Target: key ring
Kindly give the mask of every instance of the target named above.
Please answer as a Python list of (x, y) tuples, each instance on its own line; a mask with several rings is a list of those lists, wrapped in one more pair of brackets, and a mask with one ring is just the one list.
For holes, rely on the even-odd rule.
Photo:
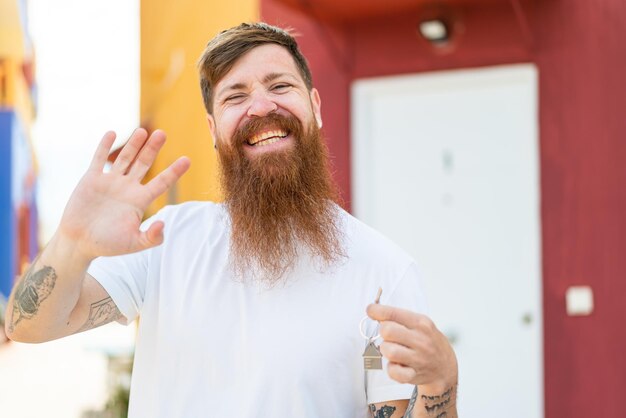
[[(368, 337), (365, 333), (363, 328), (365, 321), (370, 318), (366, 316), (360, 321), (359, 328), (360, 334), (367, 340), (367, 344), (363, 354), (364, 368), (367, 371), (380, 370), (383, 368), (382, 357), (383, 357), (379, 348), (375, 343), (376, 340), (381, 337), (380, 332), (380, 323), (377, 323), (377, 330), (374, 332), (378, 333), (373, 337)], [(379, 303), (382, 292), (382, 288), (379, 288), (376, 298), (375, 304)]]
[(380, 338), (380, 333), (378, 333), (373, 337), (369, 337), (364, 333), (363, 329), (363, 325), (368, 318), (370, 317), (366, 316), (361, 320), (359, 327), (359, 329), (361, 336), (370, 342), (373, 342), (379, 338)]
[[(364, 333), (363, 329), (363, 325), (365, 321), (370, 317), (366, 316), (361, 320), (359, 327), (360, 335), (371, 343), (381, 337), (379, 332), (375, 337), (369, 337)], [(379, 288), (377, 293), (376, 298), (374, 303), (377, 304), (380, 302), (380, 298), (382, 294), (382, 288)], [(379, 328), (379, 323), (378, 325), (378, 330)]]

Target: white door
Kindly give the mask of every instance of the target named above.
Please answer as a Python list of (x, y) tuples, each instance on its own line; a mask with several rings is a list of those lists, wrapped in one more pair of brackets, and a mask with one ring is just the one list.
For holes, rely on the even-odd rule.
[(542, 313), (537, 101), (537, 74), (534, 66), (525, 64), (470, 70), (451, 71), (356, 81), (352, 88), (352, 196), (355, 215), (399, 244), (417, 259), (425, 277), (432, 317), (453, 343), (459, 362), (459, 412), (462, 417), (500, 418), (543, 418)]

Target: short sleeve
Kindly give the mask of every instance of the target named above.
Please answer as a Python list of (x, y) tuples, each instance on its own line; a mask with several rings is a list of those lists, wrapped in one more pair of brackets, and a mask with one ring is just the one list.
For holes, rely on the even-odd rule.
[(148, 269), (147, 256), (148, 250), (122, 256), (108, 257), (100, 257), (94, 260), (89, 267), (88, 272), (92, 277), (102, 285), (117, 306), (120, 311), (128, 320), (127, 324), (131, 323), (139, 314), (144, 299), (146, 284), (146, 280)]
[[(120, 311), (128, 320), (127, 324), (131, 323), (140, 313), (144, 299), (149, 268), (150, 258), (155, 249), (149, 249), (142, 251), (121, 256), (105, 257), (99, 257), (92, 262), (87, 272), (98, 281), (107, 292), (117, 306)], [(141, 230), (146, 230), (150, 224), (160, 217), (158, 214), (142, 223)]]
[[(392, 291), (388, 298), (382, 297), (381, 303), (388, 305), (410, 310), (422, 314), (428, 314), (428, 308), (421, 276), (414, 261), (408, 267), (399, 281), (397, 286)], [(414, 389), (413, 385), (399, 383), (390, 378), (387, 373), (387, 360), (383, 357), (383, 370), (370, 371), (366, 372), (366, 384), (367, 400), (368, 404), (384, 402), (395, 400), (410, 399)], [(380, 344), (381, 340), (379, 340), (375, 343)]]

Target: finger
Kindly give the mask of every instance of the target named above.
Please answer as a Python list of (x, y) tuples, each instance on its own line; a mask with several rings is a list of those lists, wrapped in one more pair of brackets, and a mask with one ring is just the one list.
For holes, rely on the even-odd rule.
[(151, 135), (139, 153), (136, 160), (131, 166), (127, 174), (131, 177), (141, 181), (144, 177), (154, 162), (158, 153), (164, 144), (166, 139), (166, 136), (164, 132), (160, 130), (156, 130)]
[(187, 171), (190, 165), (190, 160), (186, 157), (181, 157), (173, 163), (167, 168), (146, 184), (150, 196), (149, 197), (151, 201), (155, 199), (168, 189)]
[(396, 363), (403, 365), (408, 366), (414, 363), (415, 357), (415, 351), (410, 349), (403, 345), (392, 342), (387, 341), (383, 341), (379, 347), (381, 354), (391, 362)]
[(161, 221), (156, 221), (150, 225), (147, 230), (143, 231), (139, 231), (137, 240), (132, 243), (130, 251), (131, 252), (141, 251), (159, 245), (163, 242), (163, 235), (164, 223)]
[(162, 221), (156, 221), (149, 226), (149, 228), (142, 234), (145, 236), (146, 242), (150, 247), (158, 245), (162, 243), (164, 238), (163, 234), (164, 224)]
[(414, 329), (424, 324), (424, 322), (430, 321), (428, 317), (408, 310), (385, 305), (375, 304), (370, 304), (367, 308), (367, 315), (374, 320), (381, 321), (392, 321), (403, 325), (408, 328)]
[(387, 367), (387, 371), (390, 378), (400, 383), (410, 383), (414, 384), (417, 377), (416, 371), (412, 368), (398, 363), (389, 362)]
[(115, 132), (111, 131), (107, 131), (101, 140), (96, 150), (89, 168), (91, 170), (102, 172), (107, 161), (112, 146), (115, 140), (116, 136)]
[(396, 343), (403, 345), (407, 347), (414, 348), (416, 343), (414, 335), (415, 331), (409, 329), (403, 325), (396, 322), (388, 321), (381, 321), (380, 324), (380, 334), (383, 340)]
[(147, 139), (147, 132), (142, 128), (137, 128), (131, 135), (111, 167), (111, 173), (126, 174), (130, 166), (133, 162)]

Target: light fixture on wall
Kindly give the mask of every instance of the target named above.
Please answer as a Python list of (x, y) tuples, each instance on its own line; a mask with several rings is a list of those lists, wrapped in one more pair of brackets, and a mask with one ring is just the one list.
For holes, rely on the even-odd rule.
[(442, 19), (436, 18), (431, 19), (423, 20), (419, 23), (418, 29), (420, 34), (423, 38), (435, 45), (441, 45), (445, 44), (449, 41), (450, 35), (450, 29), (448, 24)]
[(417, 16), (417, 24), (416, 31), (420, 40), (431, 47), (431, 51), (437, 54), (448, 54), (454, 52), (459, 37), (464, 31), (464, 27), (460, 9), (457, 7), (453, 7), (443, 0), (431, 0), (422, 7)]

